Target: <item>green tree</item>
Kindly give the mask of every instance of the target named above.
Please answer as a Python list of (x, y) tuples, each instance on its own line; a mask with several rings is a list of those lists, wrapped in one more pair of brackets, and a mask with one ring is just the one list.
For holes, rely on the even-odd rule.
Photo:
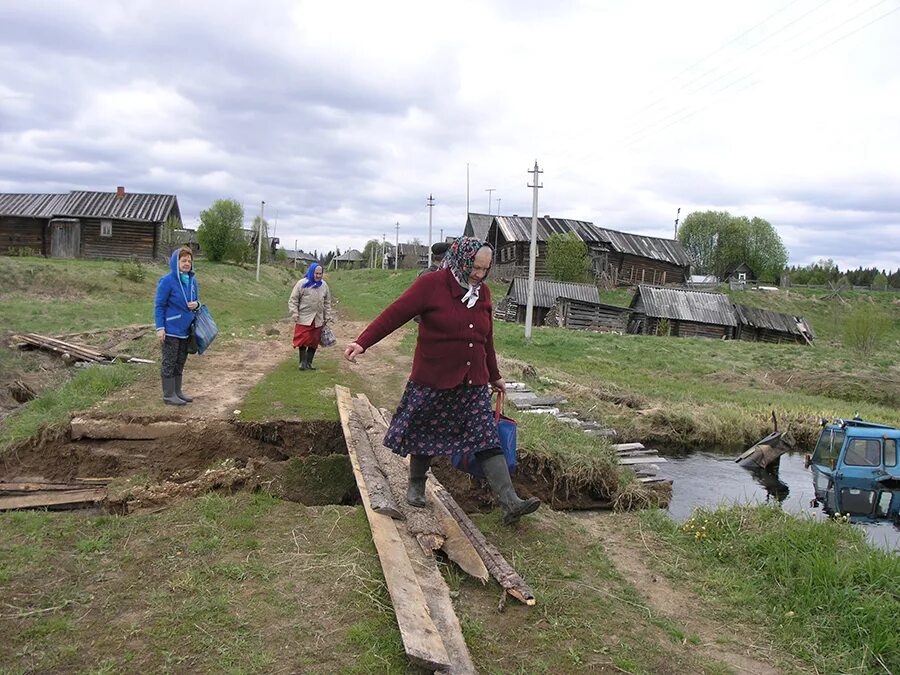
[(373, 262), (375, 267), (380, 266), (381, 254), (381, 242), (375, 239), (370, 239), (365, 245), (362, 253), (364, 260), (362, 264), (367, 267)]
[(888, 285), (888, 279), (885, 273), (880, 272), (874, 276), (871, 284), (872, 288), (880, 290), (885, 290)]
[(200, 225), (197, 232), (198, 241), (204, 253), (209, 260), (219, 262), (227, 257), (231, 258), (244, 240), (242, 229), (244, 214), (243, 209), (237, 201), (232, 199), (221, 199), (215, 201), (208, 209), (201, 212), (200, 217)]
[(570, 232), (565, 234), (555, 233), (549, 237), (547, 245), (547, 268), (552, 278), (561, 281), (582, 282), (586, 280), (586, 274), (589, 267), (588, 250), (587, 245), (575, 235)]
[(733, 216), (725, 211), (691, 212), (679, 229), (678, 238), (692, 257), (695, 272), (701, 274), (713, 274), (722, 277), (742, 263), (749, 265), (761, 281), (774, 282), (783, 271), (788, 259), (788, 252), (774, 227), (766, 220), (756, 217), (749, 219), (744, 216)]

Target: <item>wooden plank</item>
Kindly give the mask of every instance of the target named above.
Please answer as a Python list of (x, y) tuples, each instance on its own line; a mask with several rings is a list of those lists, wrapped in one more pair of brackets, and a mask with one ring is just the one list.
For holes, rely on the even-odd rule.
[(613, 445), (613, 449), (617, 451), (638, 450), (644, 449), (646, 447), (641, 443), (622, 443)]
[(12, 496), (0, 497), (0, 511), (52, 507), (62, 507), (102, 501), (106, 496), (106, 488), (88, 488), (77, 490), (38, 492), (21, 496)]
[(395, 523), (389, 516), (377, 513), (372, 509), (355, 450), (354, 438), (349, 422), (352, 409), (352, 401), (349, 389), (336, 384), (335, 391), (340, 417), (354, 474), (382, 567), (406, 653), (415, 664), (434, 670), (450, 668), (450, 658), (430, 614), (427, 603)]
[(360, 416), (353, 410), (348, 422), (351, 430), (354, 445), (361, 472), (366, 483), (368, 497), (373, 509), (377, 512), (395, 518), (401, 519), (405, 518), (396, 501), (391, 491), (391, 487), (375, 456), (374, 452)]
[(456, 520), (435, 494), (435, 484), (436, 480), (429, 471), (429, 479), (426, 484), (426, 496), (435, 513), (444, 532), (444, 540), (441, 547), (450, 559), (456, 563), (464, 572), (480, 580), (484, 583), (489, 579), (490, 575), (482, 559)]
[(620, 457), (618, 463), (621, 465), (635, 465), (642, 464), (665, 463), (667, 459), (657, 456), (650, 457)]
[(66, 483), (40, 482), (0, 482), (0, 492), (27, 492), (50, 491), (78, 490), (85, 489), (85, 485)]

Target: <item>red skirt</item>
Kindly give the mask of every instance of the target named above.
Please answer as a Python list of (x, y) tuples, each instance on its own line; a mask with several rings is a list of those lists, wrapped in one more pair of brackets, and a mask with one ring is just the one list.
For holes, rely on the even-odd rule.
[(310, 347), (316, 350), (319, 346), (322, 327), (314, 327), (314, 325), (307, 326), (299, 324), (295, 324), (293, 340), (293, 345), (295, 348), (302, 347)]

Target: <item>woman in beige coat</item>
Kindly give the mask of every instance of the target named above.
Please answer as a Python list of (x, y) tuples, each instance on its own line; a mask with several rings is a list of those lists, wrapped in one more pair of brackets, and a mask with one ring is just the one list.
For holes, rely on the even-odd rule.
[(323, 268), (319, 265), (313, 262), (304, 278), (298, 281), (292, 291), (289, 302), (289, 311), (295, 323), (293, 346), (299, 350), (299, 370), (316, 370), (312, 366), (313, 359), (320, 342), (322, 327), (333, 323), (331, 291), (323, 278)]

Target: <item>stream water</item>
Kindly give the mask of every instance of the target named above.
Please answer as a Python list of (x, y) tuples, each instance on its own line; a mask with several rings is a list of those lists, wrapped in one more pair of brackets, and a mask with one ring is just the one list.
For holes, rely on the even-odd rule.
[[(786, 454), (781, 457), (777, 480), (762, 473), (755, 474), (734, 462), (734, 457), (698, 452), (685, 456), (667, 456), (667, 463), (659, 465), (659, 475), (673, 479), (673, 492), (668, 511), (676, 521), (682, 522), (689, 518), (694, 508), (733, 504), (764, 503), (776, 500), (787, 511), (795, 514), (806, 513), (821, 519), (828, 518), (820, 506), (810, 507), (813, 496), (812, 472), (805, 468), (802, 453)], [(859, 523), (854, 525), (862, 530), (871, 544), (890, 551), (900, 551), (900, 528), (889, 522)]]

